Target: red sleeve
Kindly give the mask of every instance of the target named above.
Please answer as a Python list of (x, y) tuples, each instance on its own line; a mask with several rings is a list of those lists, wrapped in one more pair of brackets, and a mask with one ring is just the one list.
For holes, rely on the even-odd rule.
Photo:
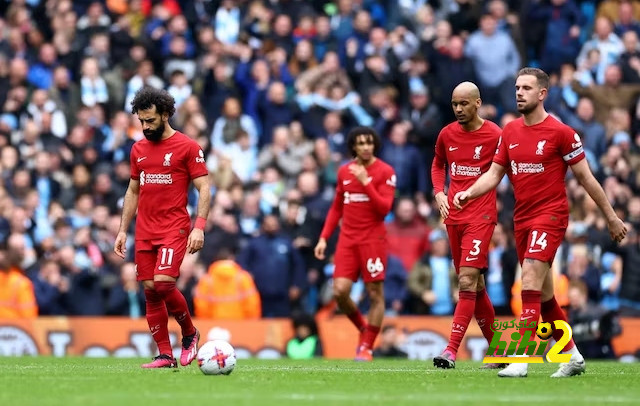
[(383, 182), (378, 183), (378, 187), (374, 186), (372, 181), (365, 186), (365, 191), (369, 198), (376, 212), (383, 217), (387, 215), (391, 209), (395, 194), (396, 180), (396, 176), (392, 168), (389, 167), (385, 174), (382, 178)]
[(580, 137), (574, 130), (569, 127), (565, 126), (562, 132), (562, 137), (560, 141), (560, 151), (563, 157), (564, 162), (568, 165), (573, 165), (580, 161), (586, 157)]
[(330, 208), (322, 230), (319, 238), (329, 239), (333, 233), (338, 223), (342, 216), (343, 210), (344, 195), (343, 188), (342, 178), (341, 174), (342, 170), (338, 170), (336, 190), (333, 202)]
[(508, 167), (508, 161), (509, 161), (507, 152), (506, 141), (503, 143), (505, 136), (506, 131), (503, 131), (503, 135), (499, 138), (495, 154), (493, 161), (494, 162), (504, 167)]
[(431, 176), (434, 195), (444, 191), (446, 178), (446, 167), (447, 163), (446, 156), (446, 146), (443, 139), (444, 137), (443, 131), (441, 131), (436, 141), (435, 154), (431, 168)]
[(138, 152), (135, 143), (131, 150), (130, 157), (130, 175), (131, 179), (138, 180), (139, 180), (140, 176), (140, 172), (137, 163)]
[(208, 169), (207, 169), (203, 152), (199, 145), (195, 141), (189, 143), (187, 154), (187, 167), (191, 179), (199, 178), (197, 177), (208, 175)]

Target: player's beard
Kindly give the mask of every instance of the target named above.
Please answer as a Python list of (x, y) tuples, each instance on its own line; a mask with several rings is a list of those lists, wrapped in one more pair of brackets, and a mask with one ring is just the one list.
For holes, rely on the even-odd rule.
[(535, 103), (530, 103), (526, 104), (521, 107), (518, 107), (518, 112), (524, 115), (528, 114), (532, 112), (537, 108), (538, 104), (538, 102), (533, 102)]
[(147, 130), (143, 131), (143, 133), (147, 140), (151, 141), (152, 142), (159, 142), (161, 139), (165, 129), (165, 123), (161, 123), (158, 128), (154, 130)]

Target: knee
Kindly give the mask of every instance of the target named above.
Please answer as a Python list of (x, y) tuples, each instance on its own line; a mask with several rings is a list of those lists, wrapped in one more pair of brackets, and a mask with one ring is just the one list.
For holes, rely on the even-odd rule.
[(335, 300), (340, 301), (344, 299), (345, 298), (349, 297), (351, 289), (351, 286), (348, 284), (338, 283), (334, 282), (333, 287), (333, 296)]
[(478, 283), (477, 279), (477, 275), (469, 274), (461, 274), (459, 277), (459, 290), (462, 291), (467, 291), (474, 292), (476, 291), (477, 283)]
[(374, 285), (370, 285), (367, 289), (367, 293), (370, 301), (372, 304), (381, 302), (384, 303), (384, 290), (383, 292), (382, 286)]
[(160, 295), (164, 297), (165, 296), (169, 294), (170, 294), (170, 292), (176, 288), (176, 284), (175, 282), (165, 281), (155, 281), (154, 284), (155, 291)]

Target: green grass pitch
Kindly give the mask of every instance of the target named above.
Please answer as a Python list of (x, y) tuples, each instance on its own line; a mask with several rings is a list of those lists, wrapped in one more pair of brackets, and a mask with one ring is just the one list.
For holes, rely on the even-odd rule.
[(139, 366), (143, 359), (94, 358), (0, 357), (0, 405), (97, 405), (134, 406), (151, 405), (298, 405), (468, 405), (520, 404), (525, 405), (567, 404), (572, 405), (637, 405), (640, 398), (640, 363), (630, 364), (588, 361), (586, 375), (564, 379), (553, 379), (548, 376), (558, 367), (552, 364), (529, 365), (529, 377), (521, 379), (497, 378), (496, 371), (480, 370), (481, 363), (459, 362), (455, 370), (436, 370), (429, 361), (412, 361), (376, 360), (372, 363), (358, 363), (347, 360), (319, 360), (301, 361), (279, 360), (240, 360), (231, 376), (203, 376), (195, 363), (187, 368), (152, 370), (141, 370)]

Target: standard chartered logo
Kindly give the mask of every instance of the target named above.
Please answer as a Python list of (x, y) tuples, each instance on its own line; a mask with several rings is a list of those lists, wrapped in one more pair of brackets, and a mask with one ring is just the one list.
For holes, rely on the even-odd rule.
[(454, 176), (456, 175), (456, 172), (457, 166), (455, 162), (452, 162), (451, 167), (451, 175)]
[(157, 174), (145, 173), (143, 170), (140, 174), (140, 186), (144, 186), (146, 184), (154, 184), (167, 185), (173, 183), (172, 176), (171, 174)]
[(543, 163), (516, 163), (515, 161), (511, 161), (511, 168), (513, 175), (522, 174), (530, 174), (543, 173), (545, 170)]

